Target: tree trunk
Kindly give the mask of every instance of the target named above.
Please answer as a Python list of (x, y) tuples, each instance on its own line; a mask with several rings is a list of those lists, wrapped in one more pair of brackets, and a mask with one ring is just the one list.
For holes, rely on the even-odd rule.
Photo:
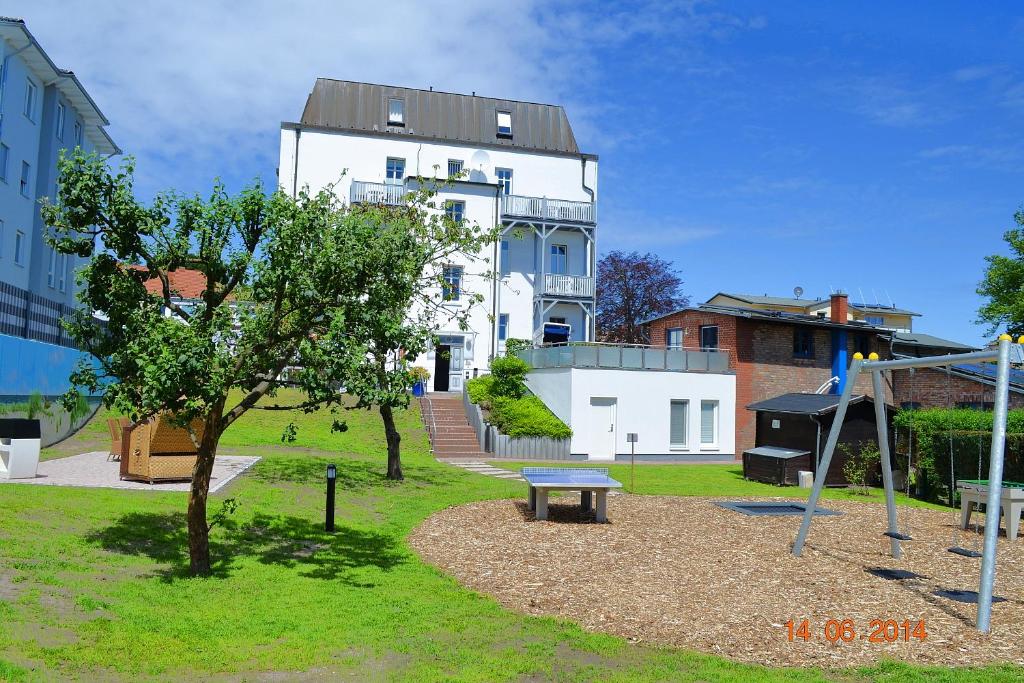
[(400, 451), (400, 442), (401, 438), (395, 424), (393, 413), (391, 406), (385, 405), (381, 405), (379, 409), (384, 425), (386, 437), (388, 454), (387, 455), (387, 478), (393, 480), (402, 480), (403, 476), (401, 468)]
[(207, 501), (212, 473), (220, 432), (221, 406), (206, 417), (203, 436), (198, 446), (198, 454), (191, 484), (187, 516), (188, 538), (190, 561), (190, 573), (194, 576), (208, 575), (211, 570), (211, 563), (209, 545), (209, 527), (207, 519)]

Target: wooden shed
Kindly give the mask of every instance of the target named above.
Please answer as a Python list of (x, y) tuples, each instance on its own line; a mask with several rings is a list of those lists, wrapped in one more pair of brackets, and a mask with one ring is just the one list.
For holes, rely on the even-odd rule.
[[(751, 404), (747, 408), (756, 412), (756, 427), (755, 448), (743, 454), (744, 478), (784, 485), (797, 484), (797, 472), (801, 469), (817, 473), (816, 468), (827, 439), (840, 399), (840, 395), (801, 393), (789, 393)], [(855, 453), (863, 442), (875, 444), (877, 435), (873, 400), (866, 396), (853, 396), (850, 401), (838, 444), (848, 444)], [(824, 483), (828, 486), (845, 486), (849, 484), (843, 472), (843, 466), (846, 460), (841, 450), (836, 450)], [(887, 419), (891, 420), (892, 409), (886, 406)], [(780, 448), (787, 453), (770, 451)], [(772, 462), (785, 459), (786, 463)]]

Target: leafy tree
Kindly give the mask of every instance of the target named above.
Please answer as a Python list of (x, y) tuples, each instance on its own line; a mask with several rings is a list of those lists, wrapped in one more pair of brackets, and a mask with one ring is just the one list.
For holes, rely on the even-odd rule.
[(677, 310), (689, 304), (689, 298), (682, 293), (682, 281), (672, 263), (652, 253), (642, 254), (635, 251), (627, 254), (621, 251), (612, 251), (602, 258), (598, 265), (596, 325), (598, 340), (630, 344), (647, 343), (642, 325), (645, 320)]
[(1010, 256), (997, 254), (986, 257), (987, 266), (984, 279), (977, 288), (977, 293), (986, 300), (979, 310), (978, 323), (988, 324), (988, 332), (992, 333), (999, 329), (1008, 329), (1012, 335), (1024, 334), (1024, 210), (1018, 210), (1014, 215), (1016, 227), (1005, 232), (1003, 237), (1010, 248)]
[[(83, 311), (65, 324), (69, 332), (97, 361), (77, 367), (66, 402), (75, 401), (82, 388), (91, 393), (103, 392), (105, 405), (140, 420), (164, 411), (191, 434), (198, 453), (190, 490), (187, 521), (191, 572), (198, 575), (211, 571), (206, 499), (220, 435), (244, 413), (253, 408), (281, 409), (285, 406), (256, 406), (262, 397), (273, 394), (286, 367), (298, 368), (289, 377), (306, 391), (301, 410), (339, 409), (345, 386), (358, 390), (361, 403), (399, 404), (409, 375), (400, 359), (375, 376), (376, 386), (365, 375), (371, 356), (377, 362), (391, 342), (406, 343), (412, 338), (396, 315), (397, 299), (380, 298), (392, 288), (405, 293), (425, 275), (413, 272), (460, 243), (467, 229), (438, 218), (420, 192), (404, 207), (344, 207), (329, 188), (314, 195), (305, 191), (294, 199), (280, 192), (267, 194), (258, 182), (232, 197), (218, 183), (208, 199), (163, 192), (146, 207), (133, 198), (133, 160), (113, 173), (99, 157), (78, 152), (62, 161), (58, 203), (42, 207), (53, 248), (90, 259), (79, 275)], [(198, 301), (186, 306), (177, 302), (169, 274), (183, 267), (201, 272), (207, 284)], [(143, 284), (148, 280), (158, 282), (160, 293), (152, 296)], [(104, 326), (88, 314), (100, 310), (109, 320)], [(228, 400), (231, 390), (241, 390), (242, 398), (232, 406)], [(422, 348), (410, 342), (404, 348), (413, 355)], [(415, 257), (400, 259), (403, 249), (413, 249)]]

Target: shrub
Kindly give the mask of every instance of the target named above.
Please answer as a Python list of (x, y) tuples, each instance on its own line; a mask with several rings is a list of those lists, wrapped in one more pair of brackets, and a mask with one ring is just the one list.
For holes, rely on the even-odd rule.
[(530, 340), (514, 338), (510, 338), (505, 341), (505, 350), (506, 356), (515, 357), (518, 351), (532, 347), (532, 343)]
[(491, 363), (491, 374), (493, 378), (492, 395), (509, 398), (520, 398), (527, 392), (524, 380), (531, 367), (524, 361), (514, 356), (506, 356), (493, 359)]
[(420, 366), (415, 366), (410, 371), (414, 382), (422, 382), (426, 383), (430, 378), (431, 374), (427, 369)]
[(488, 403), (492, 395), (492, 387), (494, 379), (492, 375), (483, 375), (466, 381), (465, 386), (471, 402), (475, 404), (483, 404)]
[(880, 460), (880, 453), (876, 444), (872, 442), (862, 442), (854, 448), (845, 443), (838, 445), (837, 449), (845, 458), (843, 473), (849, 484), (855, 487), (855, 492), (865, 496), (870, 493), (869, 480)]
[(480, 405), (487, 412), (486, 419), (503, 434), (513, 437), (546, 437), (558, 439), (567, 438), (572, 435), (571, 429), (548, 409), (540, 399), (531, 395), (516, 398), (498, 395), (495, 390), (496, 379), (493, 374), (472, 379), (466, 382), (466, 390), (472, 403)]

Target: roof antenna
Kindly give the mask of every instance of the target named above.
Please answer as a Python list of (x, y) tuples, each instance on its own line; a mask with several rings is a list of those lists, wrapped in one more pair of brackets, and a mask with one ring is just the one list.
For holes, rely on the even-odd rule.
[(876, 306), (880, 305), (879, 302), (877, 294), (873, 288), (871, 288), (872, 293), (875, 300), (875, 302)]
[(858, 292), (860, 293), (860, 303), (865, 304), (867, 303), (862, 290), (859, 286), (858, 288)]
[(433, 86), (431, 86), (433, 85), (429, 86), (429, 91), (432, 92), (433, 90)]
[(475, 91), (476, 90), (472, 91), (472, 96), (475, 96)]

